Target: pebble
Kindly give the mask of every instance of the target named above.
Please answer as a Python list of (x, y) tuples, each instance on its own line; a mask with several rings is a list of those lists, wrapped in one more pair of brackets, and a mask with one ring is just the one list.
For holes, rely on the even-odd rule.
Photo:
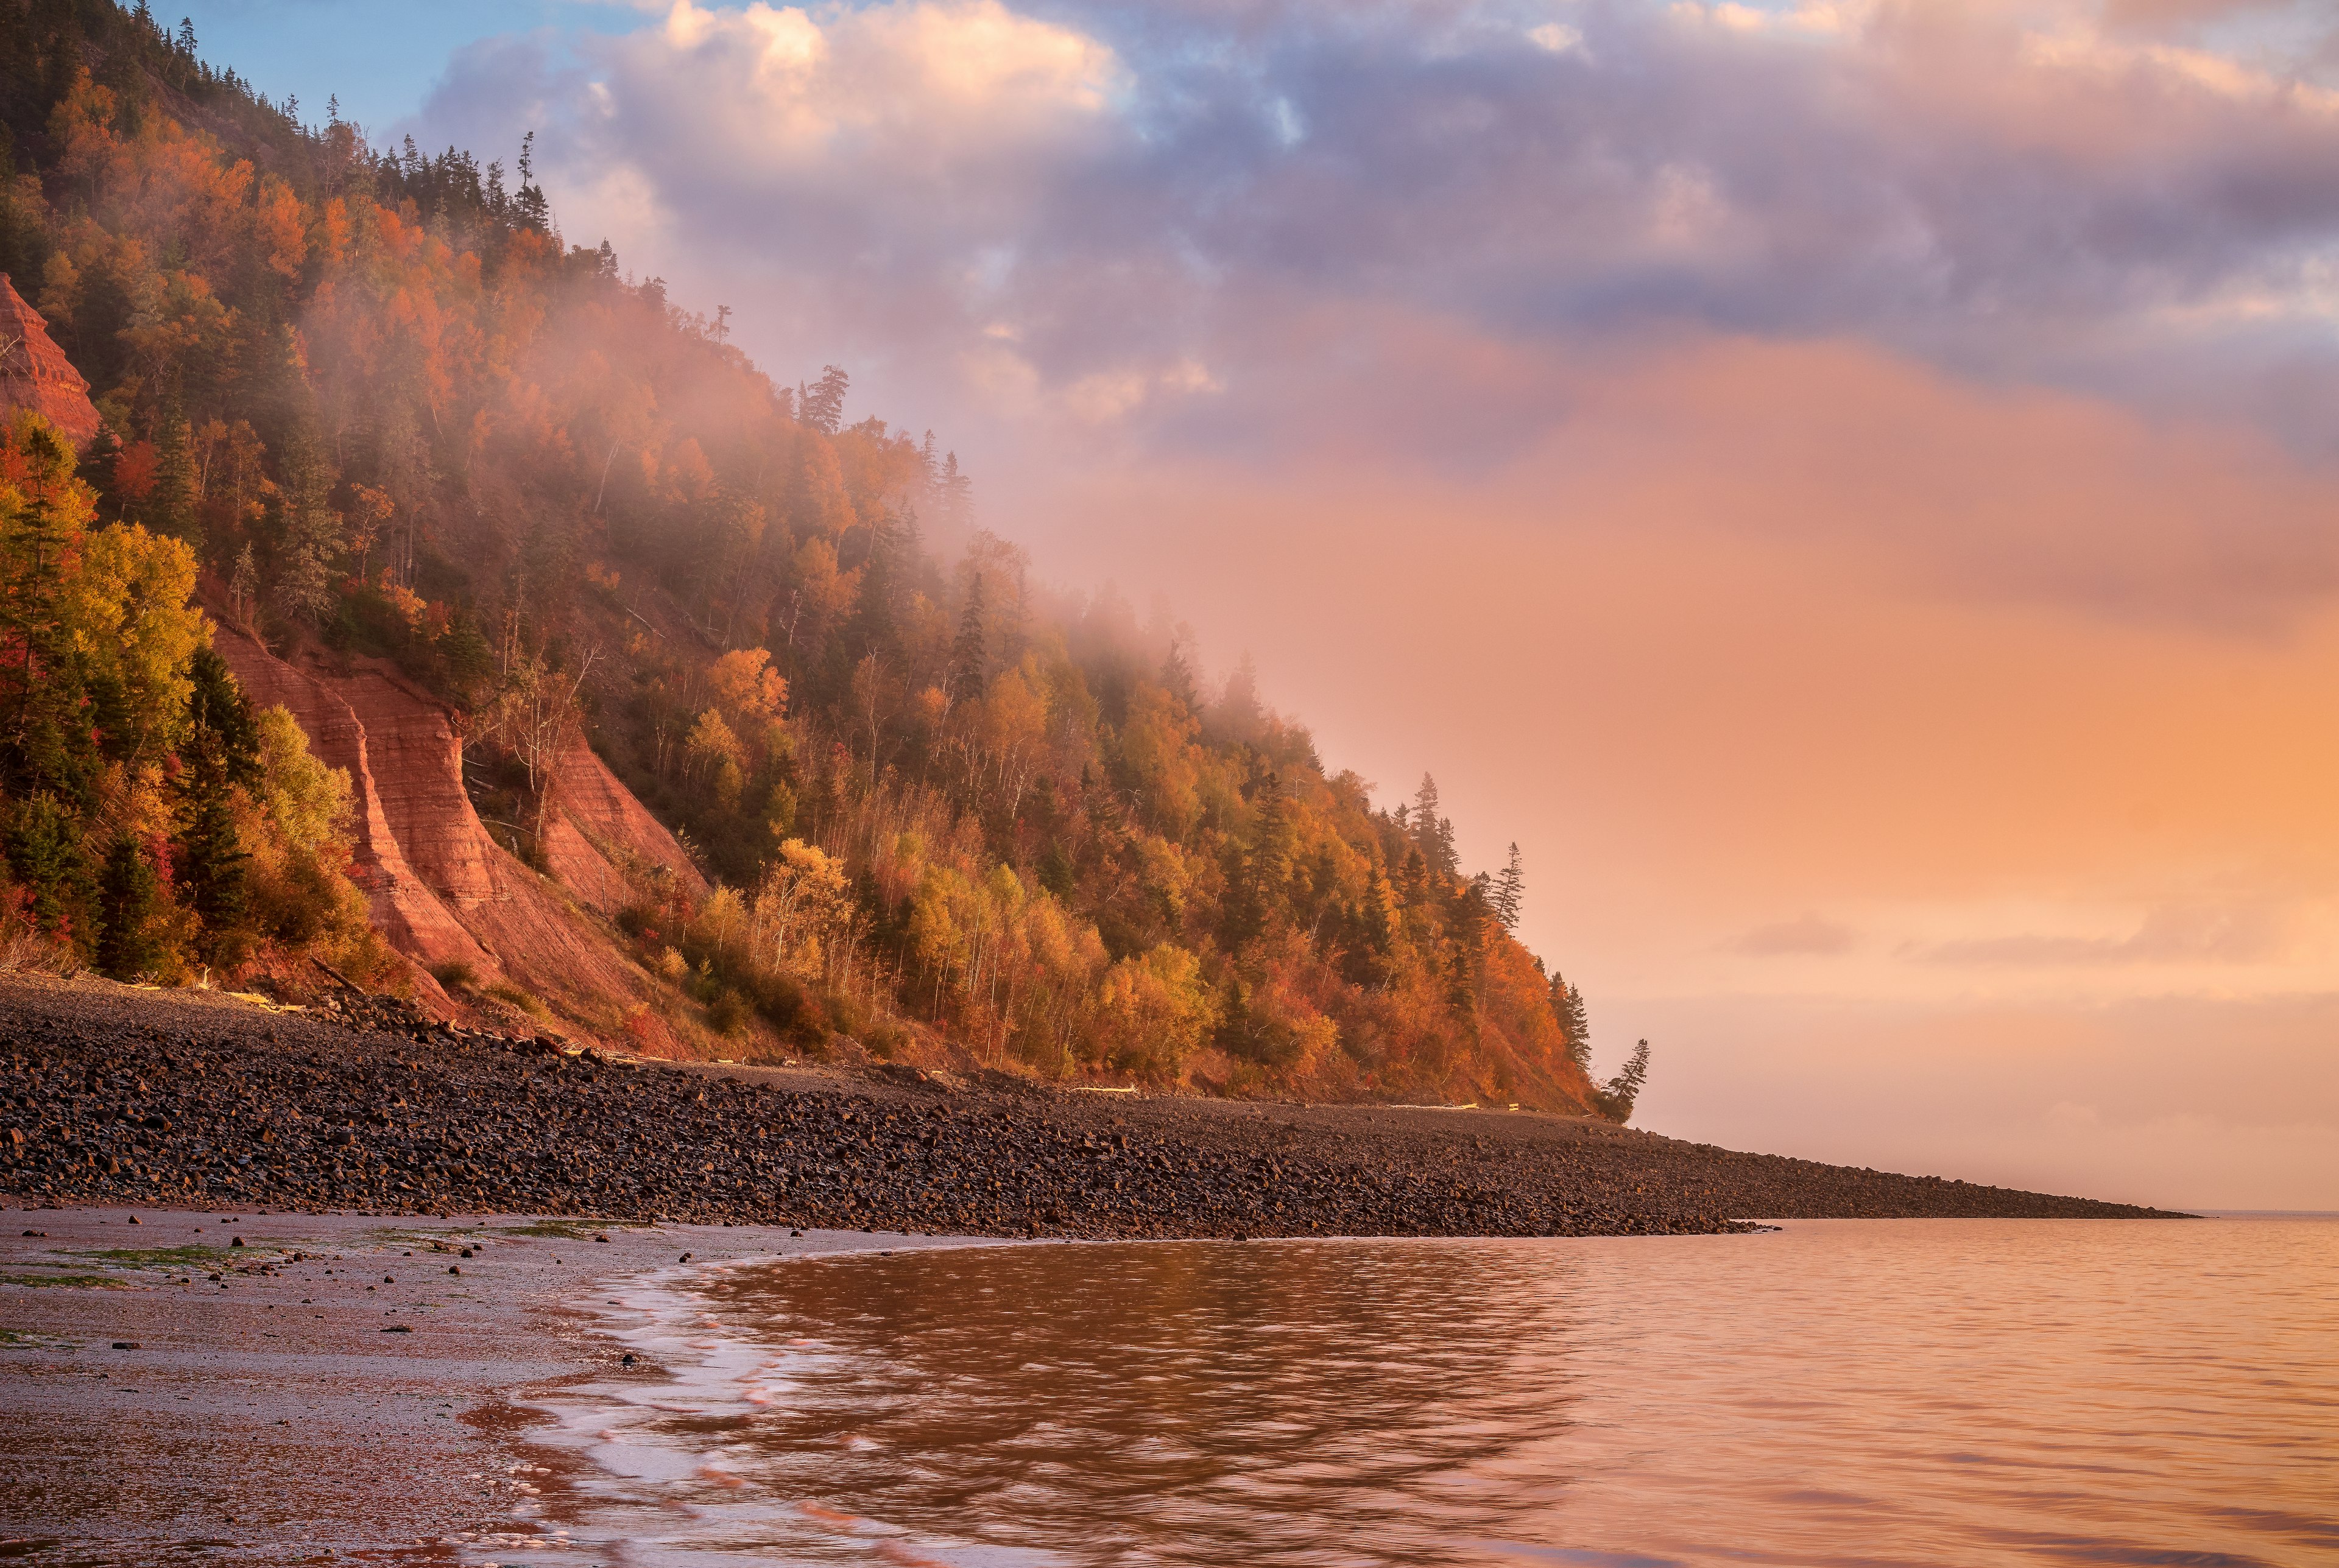
[(1742, 1217), (2142, 1217), (2147, 1209), (1715, 1149), (1589, 1120), (1540, 1115), (1227, 1104), (1159, 1095), (1121, 1099), (1064, 1093), (992, 1073), (963, 1088), (885, 1078), (809, 1085), (615, 1063), (590, 1050), (570, 1058), (550, 1043), (399, 1022), (396, 1007), (368, 1005), (357, 1027), (306, 1014), (255, 1015), (233, 1007), (65, 986), (0, 986), (0, 1118), (25, 1138), (0, 1147), (0, 1193), (28, 1200), (406, 1214), (528, 1213), (624, 1220), (1068, 1238), (1354, 1235), (1642, 1235), (1714, 1233), (1752, 1228)]

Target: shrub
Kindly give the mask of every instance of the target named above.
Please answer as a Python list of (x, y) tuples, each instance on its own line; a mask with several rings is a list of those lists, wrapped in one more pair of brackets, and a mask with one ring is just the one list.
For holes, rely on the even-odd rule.
[(508, 982), (497, 982), (486, 987), (485, 994), (518, 1008), (528, 1015), (539, 1021), (548, 1021), (551, 1015), (549, 1008), (539, 999), (521, 988)]
[(725, 1037), (735, 1038), (744, 1033), (754, 1014), (754, 1010), (746, 999), (735, 990), (725, 989), (706, 1009), (706, 1021), (710, 1028)]

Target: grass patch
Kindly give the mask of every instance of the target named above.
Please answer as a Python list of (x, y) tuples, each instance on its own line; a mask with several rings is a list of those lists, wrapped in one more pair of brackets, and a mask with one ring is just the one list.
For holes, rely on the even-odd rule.
[(213, 1267), (234, 1260), (234, 1249), (251, 1253), (253, 1248), (226, 1249), (198, 1244), (174, 1247), (135, 1249), (109, 1249), (80, 1252), (73, 1255), (120, 1267), (140, 1268), (190, 1269)]
[(548, 1007), (538, 998), (517, 986), (498, 981), (486, 988), (485, 994), (516, 1007), (539, 1021), (548, 1021), (551, 1015)]
[(458, 1244), (470, 1238), (488, 1234), (476, 1227), (449, 1225), (444, 1228), (381, 1228), (365, 1232), (367, 1241), (377, 1247), (426, 1247), (435, 1244)]
[(428, 971), (443, 989), (450, 991), (472, 987), (477, 978), (471, 964), (461, 961), (450, 961), (430, 966)]
[(589, 1241), (594, 1234), (614, 1229), (655, 1228), (621, 1221), (608, 1220), (553, 1218), (538, 1221), (524, 1226), (498, 1228), (495, 1234), (570, 1240)]
[(80, 1273), (35, 1274), (0, 1274), (0, 1284), (35, 1287), (55, 1287), (111, 1289), (126, 1287), (125, 1282), (112, 1275)]

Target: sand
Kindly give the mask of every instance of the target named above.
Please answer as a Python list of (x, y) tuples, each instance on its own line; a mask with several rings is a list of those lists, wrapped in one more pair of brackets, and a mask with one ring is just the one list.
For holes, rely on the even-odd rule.
[(0, 1221), (0, 1553), (45, 1562), (143, 1563), (199, 1552), (206, 1561), (449, 1563), (524, 1550), (560, 1526), (559, 1488), (511, 1440), (538, 1419), (523, 1405), (530, 1391), (615, 1376), (664, 1376), (646, 1361), (624, 1366), (617, 1297), (625, 1281), (679, 1263), (961, 1245), (972, 1240), (747, 1226), (627, 1225), (507, 1216), (401, 1217), (102, 1208), (8, 1208)]

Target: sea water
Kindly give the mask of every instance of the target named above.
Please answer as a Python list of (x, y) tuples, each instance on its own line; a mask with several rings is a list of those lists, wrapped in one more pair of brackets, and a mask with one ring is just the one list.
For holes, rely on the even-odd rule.
[(630, 1293), (619, 1329), (671, 1375), (571, 1387), (546, 1403), (544, 1515), (483, 1560), (508, 1563), (1041, 1565), (1708, 1564), (2339, 1564), (2339, 1219), (2214, 1218), (2183, 1221), (1795, 1221), (1766, 1235), (1603, 1240), (1348, 1240), (1025, 1245), (803, 1260), (672, 1276)]

